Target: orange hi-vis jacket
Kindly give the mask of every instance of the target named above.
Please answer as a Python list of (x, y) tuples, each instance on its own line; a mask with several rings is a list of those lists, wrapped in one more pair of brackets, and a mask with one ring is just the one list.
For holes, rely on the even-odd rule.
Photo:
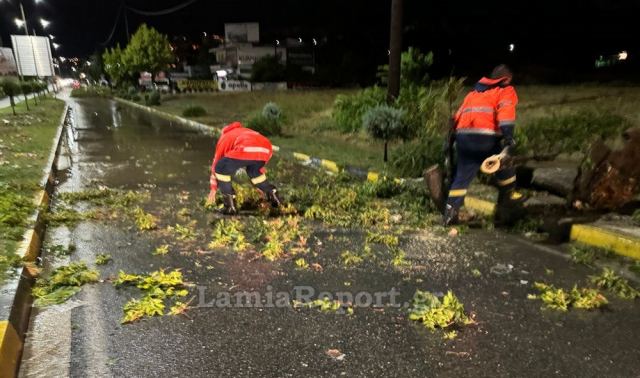
[[(224, 127), (216, 146), (214, 159), (211, 167), (210, 190), (217, 190), (217, 181), (215, 177), (215, 168), (218, 161), (224, 157), (242, 160), (263, 161), (268, 162), (272, 156), (272, 145), (268, 138), (253, 130), (243, 127), (240, 122), (234, 122)], [(260, 173), (265, 173), (266, 171), (263, 166)]]
[(456, 132), (461, 133), (477, 134), (502, 135), (501, 127), (507, 126), (512, 128), (515, 124), (516, 114), (516, 106), (518, 102), (518, 98), (515, 89), (511, 85), (503, 86), (500, 84), (505, 78), (493, 79), (483, 77), (475, 86), (473, 90), (466, 96), (455, 116)]

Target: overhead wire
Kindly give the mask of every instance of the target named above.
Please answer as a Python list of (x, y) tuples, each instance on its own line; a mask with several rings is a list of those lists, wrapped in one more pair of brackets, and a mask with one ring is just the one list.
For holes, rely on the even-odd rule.
[(124, 5), (121, 5), (118, 11), (114, 24), (110, 33), (108, 37), (105, 41), (100, 43), (100, 45), (106, 45), (110, 42), (114, 35), (116, 30), (123, 11)]
[(173, 7), (162, 10), (156, 11), (147, 11), (134, 8), (127, 6), (126, 8), (131, 11), (138, 14), (146, 16), (161, 16), (170, 14), (180, 10), (194, 3), (199, 0), (190, 0), (185, 3), (177, 5)]

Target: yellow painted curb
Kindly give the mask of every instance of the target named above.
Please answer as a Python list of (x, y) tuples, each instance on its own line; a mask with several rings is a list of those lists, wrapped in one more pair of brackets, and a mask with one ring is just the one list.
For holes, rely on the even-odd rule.
[(581, 243), (606, 249), (621, 255), (640, 260), (640, 239), (630, 236), (608, 230), (598, 227), (586, 225), (573, 225), (571, 229), (570, 239)]
[(294, 158), (298, 159), (299, 160), (306, 161), (311, 160), (311, 157), (308, 155), (302, 153), (296, 152), (293, 153)]
[(2, 343), (0, 346), (0, 378), (9, 377), (14, 377), (17, 371), (18, 361), (22, 347), (22, 343), (21, 339), (12, 325), (6, 320), (0, 322), (0, 339)]
[(496, 206), (494, 203), (471, 196), (467, 196), (465, 199), (464, 206), (478, 213), (488, 216), (494, 215)]
[(340, 171), (340, 170), (337, 164), (334, 162), (330, 160), (325, 160), (324, 158), (321, 162), (322, 167), (323, 167), (332, 172), (337, 173)]
[(379, 178), (379, 174), (377, 172), (369, 171), (367, 174), (367, 180), (372, 182), (376, 182)]

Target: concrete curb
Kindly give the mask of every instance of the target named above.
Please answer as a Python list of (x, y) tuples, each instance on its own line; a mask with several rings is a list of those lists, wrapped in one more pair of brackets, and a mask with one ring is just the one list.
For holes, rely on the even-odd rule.
[(53, 140), (52, 147), (48, 160), (43, 171), (43, 176), (40, 182), (40, 188), (34, 199), (36, 209), (30, 218), (30, 222), (34, 226), (25, 232), (22, 242), (17, 253), (22, 256), (26, 263), (22, 270), (20, 275), (9, 281), (0, 289), (0, 378), (17, 376), (26, 332), (28, 328), (32, 303), (31, 290), (38, 271), (34, 263), (39, 255), (46, 226), (42, 214), (49, 208), (49, 199), (55, 185), (55, 176), (57, 157), (60, 150), (65, 123), (70, 109), (67, 104), (64, 109), (56, 134)]
[(570, 236), (570, 240), (597, 247), (607, 249), (620, 255), (640, 260), (640, 238), (635, 237), (594, 225), (580, 224), (572, 225)]

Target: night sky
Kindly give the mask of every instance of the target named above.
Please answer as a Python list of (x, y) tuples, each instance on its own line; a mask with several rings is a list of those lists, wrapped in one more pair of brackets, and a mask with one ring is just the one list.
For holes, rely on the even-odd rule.
[[(592, 69), (596, 57), (602, 54), (614, 54), (626, 49), (630, 55), (628, 65), (637, 67), (640, 5), (640, 1), (588, 0), (493, 1), (489, 2), (464, 0), (450, 1), (405, 0), (404, 46), (416, 46), (424, 51), (433, 50), (436, 55), (436, 63), (441, 70), (464, 74), (484, 70), (498, 62), (508, 62), (517, 67), (535, 66), (537, 70), (555, 69), (569, 71)], [(127, 11), (131, 32), (143, 21), (172, 36), (181, 35), (196, 38), (203, 32), (223, 34), (223, 23), (228, 22), (260, 22), (262, 42), (289, 37), (316, 38), (326, 37), (329, 44), (346, 46), (354, 52), (371, 58), (371, 65), (385, 63), (389, 36), (390, 0), (281, 0), (200, 0), (178, 12), (164, 16), (143, 16)], [(34, 0), (23, 0), (31, 26), (38, 17), (43, 17), (53, 22), (46, 32), (56, 36), (63, 56), (86, 56), (103, 47), (125, 42), (124, 18), (120, 18), (112, 39), (103, 45), (112, 30), (122, 4), (121, 0), (42, 0), (36, 5)], [(12, 18), (18, 16), (18, 0), (0, 0), (0, 34), (5, 45), (9, 44), (9, 34), (18, 32)], [(126, 0), (128, 6), (142, 10), (157, 11), (183, 3), (188, 0)], [(508, 47), (510, 43), (515, 43), (515, 52), (509, 53)], [(43, 33), (41, 26), (37, 25), (39, 34)]]

